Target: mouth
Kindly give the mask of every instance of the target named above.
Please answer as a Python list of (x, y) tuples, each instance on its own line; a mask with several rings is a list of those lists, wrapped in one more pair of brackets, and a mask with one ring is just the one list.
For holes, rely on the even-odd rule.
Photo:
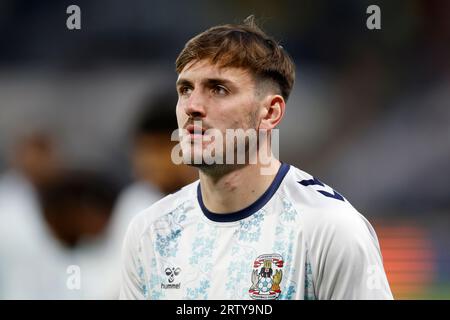
[(185, 128), (190, 135), (193, 136), (203, 136), (206, 130), (202, 127), (201, 127), (194, 125), (190, 124)]

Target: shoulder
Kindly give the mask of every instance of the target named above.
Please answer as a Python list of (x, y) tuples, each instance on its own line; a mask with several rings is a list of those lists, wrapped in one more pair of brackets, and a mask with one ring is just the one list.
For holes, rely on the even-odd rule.
[(356, 234), (363, 234), (376, 239), (375, 233), (372, 227), (365, 217), (353, 207), (351, 203), (340, 193), (319, 179), (297, 168), (292, 166), (285, 182), (285, 193), (288, 198), (294, 205), (299, 212), (306, 235), (310, 238), (320, 237), (323, 235), (344, 241), (353, 241)]
[(354, 210), (353, 206), (350, 203), (343, 195), (316, 177), (291, 165), (290, 169), (286, 176), (283, 186), (283, 191), (294, 204), (300, 208), (302, 212), (307, 212), (317, 210), (324, 212), (331, 210)]
[(137, 241), (145, 231), (157, 222), (166, 218), (172, 213), (182, 206), (185, 207), (187, 202), (192, 206), (193, 199), (196, 199), (196, 193), (198, 182), (198, 180), (173, 193), (168, 195), (151, 205), (151, 206), (140, 212), (133, 218), (128, 227), (127, 238), (133, 238)]

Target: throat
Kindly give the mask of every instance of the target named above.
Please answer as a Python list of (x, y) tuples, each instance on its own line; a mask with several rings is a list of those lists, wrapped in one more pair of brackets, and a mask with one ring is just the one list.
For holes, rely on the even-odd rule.
[(268, 175), (261, 174), (259, 166), (253, 165), (249, 165), (230, 172), (217, 179), (204, 174), (200, 174), (200, 182), (202, 198), (204, 205), (209, 211), (220, 214), (232, 213), (243, 209), (251, 205), (263, 195), (273, 182), (280, 165), (278, 161), (278, 165), (272, 174)]

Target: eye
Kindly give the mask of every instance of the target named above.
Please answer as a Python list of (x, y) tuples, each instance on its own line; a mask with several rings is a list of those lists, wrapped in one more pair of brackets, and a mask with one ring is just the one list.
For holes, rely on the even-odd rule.
[(178, 91), (181, 96), (190, 94), (192, 90), (192, 88), (188, 86), (181, 86)]
[(229, 92), (227, 88), (221, 85), (216, 85), (212, 90), (214, 94), (222, 96), (224, 96), (228, 94), (229, 94)]
[(166, 268), (165, 271), (165, 272), (167, 276), (171, 275), (172, 272), (170, 268)]

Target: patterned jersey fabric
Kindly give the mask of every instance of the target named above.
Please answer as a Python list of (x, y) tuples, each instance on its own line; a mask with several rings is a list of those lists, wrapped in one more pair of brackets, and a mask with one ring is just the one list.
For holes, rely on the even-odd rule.
[(199, 181), (194, 182), (174, 194), (167, 196), (136, 216), (130, 225), (124, 242), (121, 299), (254, 299), (261, 300), (284, 299), (393, 299), (384, 270), (377, 237), (371, 225), (343, 196), (316, 178), (288, 164), (282, 164), (274, 180), (266, 192), (250, 206), (237, 212), (226, 214), (217, 214), (209, 211), (203, 203)]

